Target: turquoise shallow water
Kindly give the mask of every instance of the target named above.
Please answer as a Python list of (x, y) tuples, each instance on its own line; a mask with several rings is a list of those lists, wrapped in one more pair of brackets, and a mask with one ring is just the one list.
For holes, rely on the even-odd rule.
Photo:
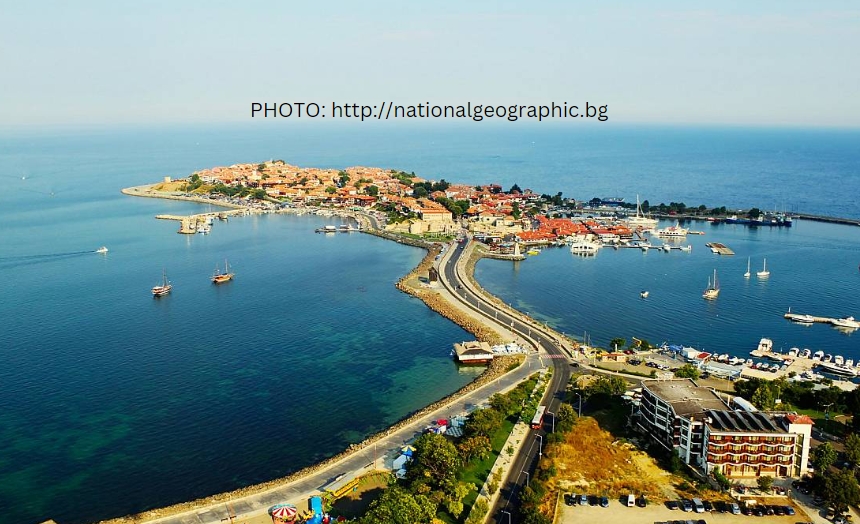
[[(118, 189), (213, 166), (281, 158), (293, 164), (324, 167), (374, 165), (408, 170), (429, 178), (520, 186), (578, 197), (611, 196), (715, 205), (775, 207), (858, 217), (858, 132), (664, 128), (428, 127), (404, 130), (371, 126), (342, 128), (214, 127), (14, 131), (0, 133), (0, 264), (7, 281), (0, 308), (0, 504), (0, 521), (32, 523), (49, 517), (71, 524), (121, 515), (276, 478), (335, 452), (468, 382), (474, 375), (460, 374), (447, 357), (451, 344), (469, 335), (392, 286), (424, 256), (420, 250), (362, 235), (321, 236), (311, 231), (326, 221), (315, 217), (256, 216), (216, 223), (210, 237), (176, 235), (177, 223), (153, 219), (159, 213), (186, 214), (202, 210), (200, 205), (122, 196)], [(786, 307), (821, 315), (858, 314), (857, 229), (799, 222), (793, 231), (720, 227), (693, 241), (694, 253), (601, 252), (594, 260), (574, 259), (566, 250), (548, 251), (518, 266), (489, 260), (478, 264), (478, 276), (487, 287), (568, 332), (588, 331), (596, 341), (633, 335), (742, 352), (767, 335), (779, 346), (829, 347), (848, 356), (857, 350), (858, 335), (847, 337), (826, 326), (795, 327), (780, 318)], [(765, 255), (774, 274), (768, 283), (742, 282), (747, 253), (757, 265)], [(699, 294), (716, 266), (724, 289), (717, 303), (705, 304)], [(215, 288), (207, 277), (227, 257), (237, 274), (235, 282)], [(722, 239), (739, 253), (735, 258), (714, 258), (699, 244)], [(165, 268), (176, 289), (158, 302), (148, 295)], [(111, 248), (106, 257), (90, 253), (102, 244)], [(637, 298), (642, 287), (652, 290), (648, 302)]]

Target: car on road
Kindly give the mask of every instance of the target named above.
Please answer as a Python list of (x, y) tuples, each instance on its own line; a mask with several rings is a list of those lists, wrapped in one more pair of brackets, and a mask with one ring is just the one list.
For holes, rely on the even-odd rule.
[(737, 515), (741, 513), (740, 508), (738, 504), (733, 502), (729, 504), (729, 508), (730, 512), (734, 515)]
[(782, 507), (785, 514), (791, 516), (795, 515), (795, 511), (793, 507), (787, 505)]
[(681, 506), (684, 512), (692, 512), (693, 510), (693, 506), (692, 502), (688, 499), (682, 499), (681, 502)]
[(676, 510), (680, 507), (679, 506), (678, 502), (673, 500), (667, 500), (665, 504), (668, 509), (671, 510)]
[(579, 505), (583, 505), (583, 506), (588, 504), (588, 496), (585, 494), (580, 494), (578, 500)]
[(600, 497), (600, 506), (605, 508), (609, 506), (609, 501), (608, 497), (604, 496)]

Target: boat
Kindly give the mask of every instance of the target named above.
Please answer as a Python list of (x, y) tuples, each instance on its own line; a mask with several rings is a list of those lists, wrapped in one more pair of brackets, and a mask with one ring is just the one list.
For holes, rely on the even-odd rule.
[(203, 234), (207, 234), (211, 232), (211, 226), (207, 223), (202, 223), (197, 225), (197, 233)]
[(844, 358), (844, 357), (840, 355), (836, 355), (833, 359), (833, 362), (838, 365), (845, 365)]
[(680, 250), (686, 252), (691, 252), (692, 248), (691, 244), (686, 246), (683, 246), (679, 247)]
[(539, 249), (535, 248), (530, 248), (526, 253), (533, 256), (535, 255), (539, 255), (541, 251)]
[(572, 242), (570, 246), (570, 252), (575, 254), (586, 255), (592, 255), (596, 254), (600, 247), (600, 245), (580, 238), (578, 238)]
[(804, 348), (799, 354), (800, 357), (805, 358), (810, 358), (811, 352), (811, 350), (807, 348)]
[(852, 316), (835, 319), (831, 319), (831, 324), (838, 327), (853, 329), (860, 328), (860, 322), (856, 321)]
[(215, 284), (219, 284), (227, 282), (233, 279), (234, 273), (230, 272), (228, 263), (225, 258), (225, 269), (223, 274), (217, 266), (210, 280)]
[(751, 275), (750, 266), (750, 257), (748, 257), (748, 264), (747, 269), (743, 276), (748, 279)]
[(643, 252), (647, 252), (652, 246), (651, 246), (650, 242), (643, 242), (639, 244), (638, 245)]
[(822, 357), (822, 362), (832, 362), (833, 358), (834, 357), (830, 354), (825, 354), (823, 358)]
[(709, 300), (715, 299), (718, 297), (720, 289), (719, 284), (717, 279), (716, 270), (714, 270), (713, 281), (711, 281), (709, 277), (708, 285), (704, 291), (702, 297)]
[(642, 298), (646, 298), (649, 296), (649, 292), (650, 291), (644, 290), (640, 292), (640, 297)]
[(665, 251), (666, 252), (670, 252), (671, 250), (671, 246), (667, 244), (663, 244), (662, 246), (661, 244), (661, 249)]
[(813, 353), (812, 360), (816, 360), (820, 361), (824, 358), (824, 354), (823, 350), (818, 350), (814, 354)]
[(172, 285), (166, 278), (166, 272), (163, 271), (163, 278), (161, 284), (157, 284), (153, 286), (151, 291), (154, 297), (159, 297), (164, 296), (170, 293), (172, 289)]
[(747, 359), (744, 363), (744, 365), (748, 367), (752, 367), (754, 364), (752, 360), (753, 359)]
[(846, 359), (844, 365), (847, 367), (854, 367), (854, 360), (849, 358), (850, 359)]
[(102, 246), (95, 250), (95, 252), (100, 254), (104, 254), (108, 253), (108, 249), (106, 246)]
[(835, 363), (829, 362), (822, 362), (817, 365), (817, 367), (827, 372), (831, 373), (845, 376), (854, 377), (858, 374), (856, 369), (844, 365), (840, 365)]
[(793, 314), (790, 318), (791, 321), (803, 324), (810, 324), (814, 323), (814, 316), (807, 314)]
[(798, 356), (799, 352), (799, 348), (795, 347), (791, 347), (793, 348), (790, 348), (787, 354), (794, 357)]
[(768, 353), (772, 351), (773, 345), (773, 341), (770, 339), (765, 337), (760, 339), (757, 349), (758, 352)]
[(759, 278), (765, 278), (769, 277), (770, 273), (767, 269), (766, 266), (766, 259), (765, 257), (763, 264), (763, 270), (756, 273)]
[(677, 225), (661, 229), (657, 229), (654, 234), (661, 237), (670, 238), (681, 238), (685, 237), (688, 233), (688, 229), (682, 228), (679, 224), (675, 224)]
[(657, 220), (652, 218), (646, 217), (642, 212), (638, 193), (637, 196), (636, 215), (632, 217), (627, 217), (627, 222), (631, 230), (653, 230), (657, 224)]

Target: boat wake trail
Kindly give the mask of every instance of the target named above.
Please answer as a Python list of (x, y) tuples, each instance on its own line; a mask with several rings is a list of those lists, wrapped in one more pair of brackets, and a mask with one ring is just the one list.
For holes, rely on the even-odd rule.
[(88, 250), (86, 251), (66, 252), (62, 253), (14, 256), (0, 257), (0, 266), (7, 267), (11, 267), (58, 260), (96, 253), (98, 250)]

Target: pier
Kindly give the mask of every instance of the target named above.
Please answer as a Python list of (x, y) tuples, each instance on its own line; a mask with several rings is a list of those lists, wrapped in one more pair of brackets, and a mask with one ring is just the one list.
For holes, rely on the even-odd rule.
[(717, 242), (712, 242), (705, 245), (710, 248), (712, 252), (717, 254), (724, 255), (735, 255), (734, 251), (727, 246), (721, 243)]
[(181, 225), (178, 233), (183, 234), (194, 234), (201, 231), (197, 228), (203, 224), (209, 224), (215, 218), (226, 221), (229, 216), (240, 216), (248, 214), (247, 209), (233, 209), (235, 210), (204, 213), (186, 216), (178, 215), (164, 214), (156, 215), (155, 219), (168, 220), (173, 220), (180, 221)]

